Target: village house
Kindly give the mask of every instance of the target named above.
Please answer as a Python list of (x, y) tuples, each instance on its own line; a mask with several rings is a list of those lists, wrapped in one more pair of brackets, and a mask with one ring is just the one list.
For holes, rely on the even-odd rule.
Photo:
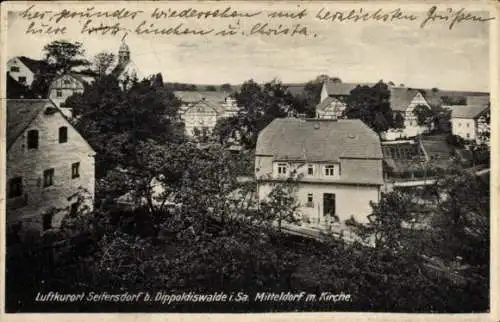
[(452, 134), (460, 137), (468, 141), (474, 141), (479, 144), (484, 143), (489, 145), (489, 137), (485, 134), (490, 132), (490, 111), (489, 96), (477, 96), (473, 97), (467, 97), (467, 105), (461, 106), (454, 106), (452, 110), (451, 120), (452, 130)]
[(182, 103), (180, 110), (180, 117), (184, 123), (186, 135), (193, 137), (199, 135), (210, 135), (219, 119), (234, 116), (237, 114), (238, 109), (235, 100), (231, 97), (229, 92), (213, 91), (175, 91), (174, 94)]
[(77, 202), (78, 194), (86, 200), (82, 205), (92, 208), (94, 196), (94, 151), (87, 142), (75, 129), (52, 101), (48, 99), (13, 99), (7, 101), (7, 144), (6, 183), (7, 187), (6, 210), (7, 223), (9, 227), (26, 228), (42, 231), (59, 227), (64, 216), (72, 211), (76, 211), (79, 204)]
[(63, 112), (67, 117), (71, 117), (72, 115), (71, 109), (65, 107), (64, 104), (69, 97), (76, 93), (83, 93), (85, 86), (90, 84), (94, 81), (95, 77), (90, 74), (76, 73), (69, 73), (58, 76), (54, 78), (49, 87), (48, 98), (52, 100)]
[(7, 70), (10, 76), (19, 83), (23, 85), (30, 86), (33, 82), (36, 76), (43, 73), (47, 71), (48, 67), (47, 63), (45, 61), (32, 59), (24, 56), (19, 56), (11, 58), (7, 62)]
[[(417, 121), (417, 117), (414, 112), (414, 108), (419, 105), (424, 106), (430, 109), (431, 107), (429, 103), (424, 96), (422, 91), (405, 87), (390, 86), (390, 105), (395, 115), (399, 114), (404, 121), (404, 129), (392, 129), (383, 134), (383, 138), (387, 140), (392, 140), (413, 137), (425, 132), (429, 129), (424, 125), (419, 125)], [(375, 84), (369, 83), (348, 83), (334, 82), (329, 80), (324, 82), (322, 88), (320, 98), (320, 102), (316, 107), (316, 117), (322, 119), (341, 118), (346, 107), (346, 100), (352, 90), (359, 86), (372, 86)]]
[(352, 216), (357, 222), (367, 222), (367, 217), (371, 212), (370, 201), (378, 202), (383, 184), (382, 155), (380, 139), (377, 134), (361, 121), (356, 119), (317, 119), (277, 118), (261, 131), (258, 137), (256, 148), (255, 175), (257, 179), (259, 200), (265, 200), (271, 191), (274, 183), (283, 182), (293, 174), (297, 184), (296, 197), (300, 205), (299, 210), (304, 221), (318, 225), (328, 225), (333, 221), (344, 222)]

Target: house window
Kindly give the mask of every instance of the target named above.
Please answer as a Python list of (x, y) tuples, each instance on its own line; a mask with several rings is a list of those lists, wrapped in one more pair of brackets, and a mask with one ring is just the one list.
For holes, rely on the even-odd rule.
[(29, 130), (27, 134), (27, 141), (28, 149), (38, 149), (39, 143), (39, 135), (37, 130)]
[(22, 84), (26, 83), (26, 78), (25, 76), (21, 76), (19, 77), (18, 78), (18, 82)]
[(308, 193), (307, 196), (307, 203), (309, 203), (309, 204), (313, 202), (313, 195), (312, 193)]
[(19, 72), (20, 70), (18, 66), (12, 66), (10, 70), (12, 72)]
[(23, 193), (22, 177), (16, 177), (9, 180), (9, 187), (8, 196), (9, 198), (13, 198), (21, 196)]
[(58, 97), (62, 97), (62, 90), (56, 90), (56, 96)]
[(53, 214), (49, 213), (50, 214), (44, 214), (43, 217), (43, 231), (51, 229), (52, 227)]
[(314, 176), (314, 166), (312, 165), (308, 165), (308, 175), (312, 176), (313, 174)]
[(46, 187), (51, 186), (53, 185), (54, 173), (54, 168), (52, 168), (44, 171), (44, 181), (43, 186)]
[(79, 178), (80, 177), (79, 170), (80, 163), (78, 162), (74, 163), (73, 163), (71, 168), (72, 178), (72, 179), (77, 178)]
[(467, 127), (470, 127), (470, 123), (467, 123)]
[(334, 165), (325, 165), (325, 176), (334, 176), (335, 174), (335, 170), (334, 172), (335, 168)]
[(60, 127), (59, 130), (59, 143), (66, 143), (68, 139), (68, 131), (67, 127)]
[(285, 163), (278, 163), (277, 169), (278, 173), (278, 174), (282, 175), (287, 174), (287, 164)]
[(466, 136), (469, 140), (470, 137), (470, 133), (467, 133)]
[(65, 86), (66, 85), (70, 84), (70, 80), (66, 79), (64, 81)]
[(70, 209), (70, 215), (76, 215), (78, 211), (78, 206), (79, 206), (78, 202), (75, 202), (71, 204)]

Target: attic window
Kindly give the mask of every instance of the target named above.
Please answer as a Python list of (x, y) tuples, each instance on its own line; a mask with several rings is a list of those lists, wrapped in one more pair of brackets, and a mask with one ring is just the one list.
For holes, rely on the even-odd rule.
[(39, 143), (39, 135), (38, 130), (31, 130), (27, 132), (27, 148), (30, 149), (38, 149)]
[(66, 85), (70, 84), (70, 80), (66, 79), (64, 81), (65, 86)]
[(19, 72), (20, 70), (18, 66), (11, 66), (11, 67), (10, 71), (13, 72)]
[(66, 143), (68, 139), (68, 128), (64, 126), (59, 128), (59, 143)]

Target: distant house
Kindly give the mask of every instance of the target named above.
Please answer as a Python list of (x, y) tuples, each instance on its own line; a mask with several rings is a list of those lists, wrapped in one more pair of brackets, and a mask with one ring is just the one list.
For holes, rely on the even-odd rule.
[(367, 222), (367, 215), (371, 213), (370, 201), (378, 202), (383, 183), (382, 156), (381, 144), (378, 135), (361, 121), (354, 119), (332, 120), (285, 118), (279, 118), (272, 122), (259, 133), (256, 148), (255, 175), (257, 179), (259, 200), (265, 200), (271, 191), (273, 183), (285, 181), (294, 172), (297, 176), (297, 199), (300, 204), (299, 210), (307, 221), (317, 224), (329, 224), (334, 216), (343, 221), (353, 216), (358, 222)]
[(49, 91), (48, 96), (56, 105), (62, 109), (66, 116), (71, 116), (71, 112), (66, 108), (65, 108), (64, 104), (68, 97), (69, 97), (76, 93), (83, 93), (86, 85), (90, 84), (94, 81), (94, 77), (88, 74), (76, 73), (70, 73), (61, 75), (54, 78), (49, 87)]
[(455, 106), (452, 110), (451, 120), (452, 128), (452, 134), (459, 136), (468, 141), (474, 141), (477, 143), (489, 143), (489, 139), (482, 134), (490, 132), (490, 112), (489, 97), (473, 97), (475, 98), (467, 97), (467, 105), (463, 106)]
[(7, 62), (7, 70), (10, 76), (19, 83), (30, 87), (34, 80), (36, 75), (41, 74), (47, 71), (48, 65), (45, 61), (32, 59), (24, 56), (19, 56), (11, 58)]
[[(7, 188), (6, 209), (6, 217), (7, 223), (10, 227), (29, 228), (41, 231), (59, 227), (62, 220), (68, 212), (77, 210), (78, 205), (75, 194), (85, 191), (87, 199), (85, 204), (92, 209), (94, 194), (94, 151), (87, 142), (75, 129), (51, 100), (45, 99), (13, 99), (7, 101), (7, 141), (6, 184)], [(58, 209), (53, 213), (51, 209)]]
[(346, 107), (346, 103), (345, 102), (351, 91), (357, 87), (365, 85), (369, 86), (373, 86), (375, 84), (363, 83), (364, 84), (356, 83), (349, 83), (335, 82), (331, 80), (328, 80), (323, 83), (320, 96), (320, 101), (316, 108), (316, 117), (324, 119), (335, 118), (339, 118), (343, 113)]
[(385, 139), (397, 139), (403, 137), (413, 137), (419, 135), (428, 131), (428, 126), (418, 124), (417, 116), (414, 112), (415, 107), (420, 106), (430, 109), (432, 108), (424, 96), (421, 90), (402, 87), (390, 87), (390, 105), (395, 117), (399, 113), (404, 121), (404, 128), (398, 131), (390, 130), (385, 134)]
[(217, 121), (221, 118), (230, 117), (236, 115), (238, 109), (237, 108), (235, 100), (231, 97), (229, 92), (209, 91), (175, 91), (174, 93), (182, 103), (180, 110), (180, 116), (184, 123), (187, 136), (205, 135), (209, 135), (215, 127)]

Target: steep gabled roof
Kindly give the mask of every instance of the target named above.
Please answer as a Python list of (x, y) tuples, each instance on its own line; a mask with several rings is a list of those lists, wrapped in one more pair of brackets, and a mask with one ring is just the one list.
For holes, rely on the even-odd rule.
[(484, 112), (488, 110), (489, 108), (488, 106), (480, 105), (467, 105), (463, 106), (455, 106), (452, 111), (452, 118), (459, 118), (474, 119), (478, 117)]
[(28, 57), (24, 56), (18, 56), (18, 59), (27, 67), (34, 73), (41, 73), (45, 72), (48, 68), (48, 64), (45, 61), (32, 59)]
[(424, 94), (420, 90), (416, 89), (409, 88), (403, 87), (391, 87), (390, 90), (391, 94), (390, 95), (390, 103), (392, 111), (405, 111), (408, 107), (408, 106), (418, 93)]
[(341, 158), (357, 158), (382, 159), (380, 140), (377, 134), (359, 119), (333, 120), (285, 118), (277, 118), (261, 131), (258, 137), (256, 151), (256, 155), (266, 155), (284, 159), (320, 161), (337, 161)]
[[(7, 150), (11, 147), (30, 125), (34, 121), (38, 115), (48, 107), (53, 108), (55, 112), (60, 114), (63, 118), (67, 120), (66, 118), (59, 108), (49, 99), (8, 99), (6, 104), (7, 108), (7, 129), (6, 133), (7, 139)], [(95, 152), (85, 139), (81, 137), (87, 144), (90, 150)], [(72, 126), (69, 120), (67, 125)]]
[(51, 105), (56, 108), (50, 100), (46, 99), (9, 99), (7, 102), (7, 148), (8, 150), (11, 146), (26, 129), (37, 116), (47, 105)]
[(192, 108), (199, 106), (205, 106), (210, 108), (214, 110), (218, 115), (223, 114), (225, 110), (224, 107), (219, 104), (215, 104), (212, 102), (205, 100), (200, 100), (195, 102), (191, 102), (181, 106), (181, 113), (185, 113)]

